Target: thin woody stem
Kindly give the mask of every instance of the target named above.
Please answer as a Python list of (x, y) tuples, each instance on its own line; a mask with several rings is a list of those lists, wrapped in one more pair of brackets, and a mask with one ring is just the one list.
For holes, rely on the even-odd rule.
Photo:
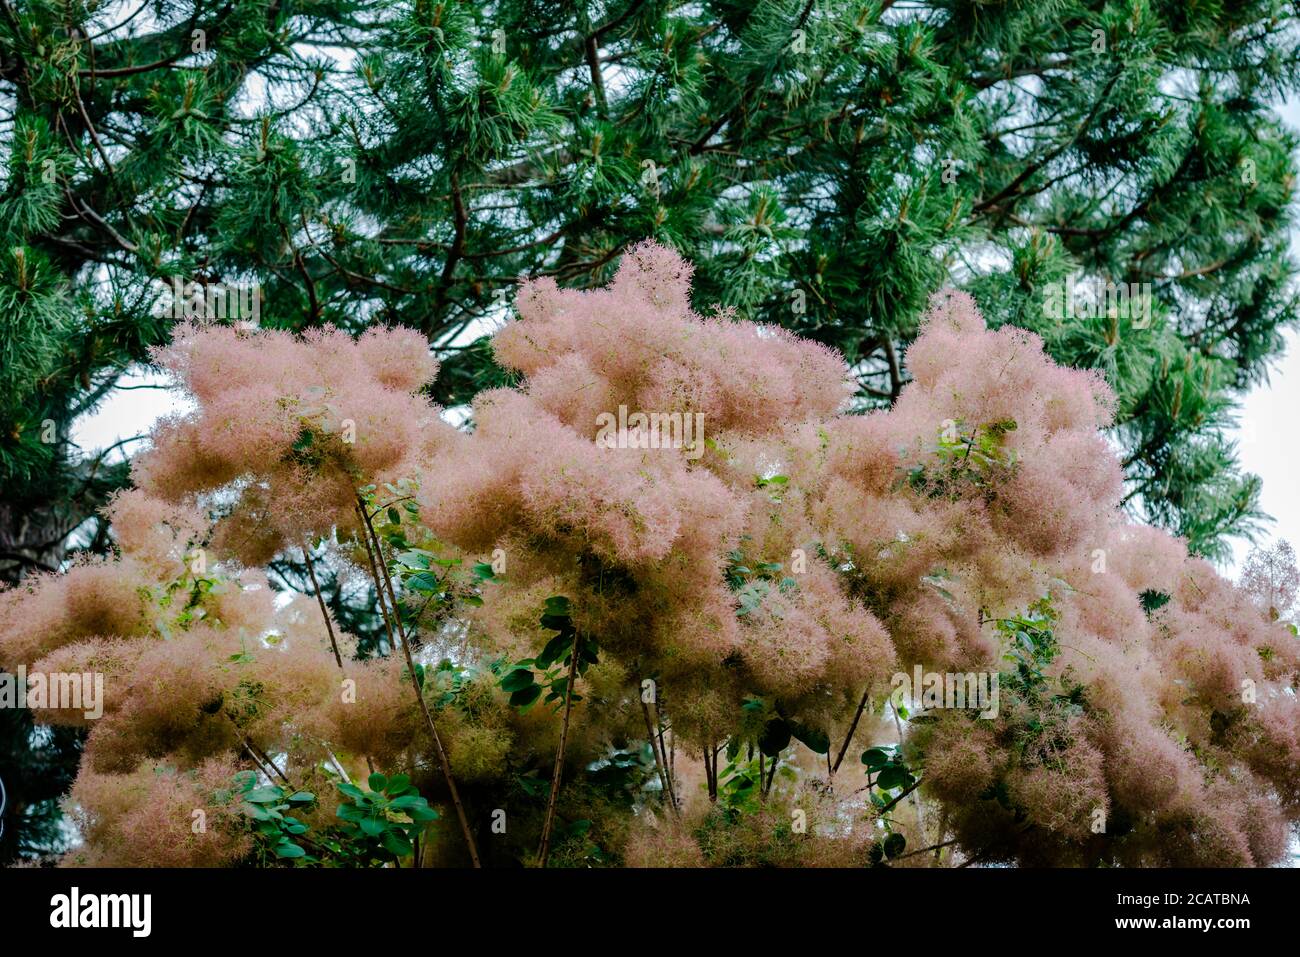
[[(449, 790), (474, 867), (481, 868), (477, 847), (451, 769), (447, 754), (438, 734), (434, 720), (423, 695), (409, 643), (406, 638), (392, 583), (382, 559), (381, 545), (362, 501), (358, 496), (357, 508), (369, 537), (366, 542), (368, 553), (373, 548), (370, 558), (371, 570), (382, 569), (383, 582), (386, 586), (392, 609), (392, 617), (406, 661), (408, 673), (421, 711), (434, 744), (436, 753)], [(383, 588), (376, 573), (376, 589)]]
[(710, 748), (707, 743), (702, 746), (702, 755), (706, 778), (706, 786), (710, 794), (712, 793), (712, 771), (710, 766), (709, 755)]
[(710, 800), (716, 803), (718, 795), (720, 779), (719, 764), (719, 757), (728, 746), (728, 742), (724, 741), (721, 745), (711, 745), (710, 750), (713, 775), (712, 788), (710, 795)]
[(250, 741), (249, 744), (261, 757), (262, 761), (266, 762), (274, 773), (278, 776), (287, 784), (291, 784), (290, 780), (285, 772), (281, 771), (272, 758), (263, 750), (259, 748)]
[[(397, 644), (379, 579), (379, 575), (369, 537), (363, 526), (362, 533), (362, 540), (365, 546), (367, 557), (372, 579), (375, 584), (376, 600), (390, 649), (396, 649)], [(369, 771), (373, 774), (375, 770), (373, 762), (367, 754), (366, 759)]]
[(953, 839), (939, 843), (914, 851), (906, 853), (890, 859), (890, 863), (933, 851), (937, 852), (946, 847), (951, 846), (957, 843), (957, 839)]
[[(268, 780), (272, 779), (273, 775), (278, 776), (288, 787), (291, 791), (299, 788), (279, 769), (266, 753), (256, 746), (247, 736), (243, 736), (243, 742), (245, 750), (262, 772), (267, 775)], [(314, 848), (323, 855), (329, 853), (327, 849), (305, 834), (295, 835), (295, 839)]]
[(365, 520), (364, 510), (358, 505), (358, 513), (363, 519), (362, 538), (366, 551), (372, 579), (375, 585), (377, 602), (388, 641), (390, 649), (396, 650), (397, 643), (384, 598), (383, 589), (370, 539), (366, 531), (368, 524)]
[(887, 813), (919, 787), (921, 780), (917, 779), (895, 797), (879, 809), (876, 816), (881, 817)]
[(764, 800), (769, 795), (774, 782), (775, 776), (779, 766), (780, 757), (779, 753), (773, 756), (771, 766), (763, 792)]
[(263, 772), (267, 774), (268, 779), (272, 778), (272, 772), (287, 784), (292, 785), (290, 780), (286, 774), (282, 772), (266, 752), (257, 747), (246, 735), (244, 739), (245, 748)]
[(655, 723), (657, 727), (658, 735), (659, 754), (662, 758), (668, 792), (668, 796), (675, 813), (677, 809), (677, 801), (675, 793), (675, 787), (664, 739), (664, 731), (662, 715), (659, 709), (659, 695), (656, 693), (655, 704)]
[(571, 651), (571, 659), (566, 688), (564, 713), (559, 744), (557, 750), (539, 850), (539, 867), (545, 868), (549, 854), (551, 833), (562, 773), (563, 763), (571, 714), (573, 690), (579, 661), (580, 633), (575, 630), (574, 639)]
[(316, 575), (308, 544), (304, 542), (302, 548), (311, 582), (326, 626), (332, 650), (339, 668), (343, 669), (343, 663), (333, 627)]
[(669, 735), (670, 745), (668, 764), (669, 776), (674, 788), (674, 798), (676, 785), (675, 770), (676, 740), (675, 728), (671, 726), (666, 730)]
[(843, 744), (830, 771), (832, 775), (838, 770), (844, 758), (868, 701), (869, 688), (864, 692)]
[(670, 797), (671, 793), (665, 767), (661, 757), (655, 735), (648, 705), (642, 696), (640, 703), (648, 738), (655, 760), (656, 770), (660, 780), (663, 794), (666, 800)]

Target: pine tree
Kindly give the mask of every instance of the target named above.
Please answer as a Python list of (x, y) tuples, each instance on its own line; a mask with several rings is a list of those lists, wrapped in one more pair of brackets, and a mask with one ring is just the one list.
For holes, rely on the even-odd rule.
[[(1015, 322), (1044, 334), (1057, 360), (1106, 370), (1117, 392), (1134, 510), (1189, 537), (1197, 551), (1221, 556), (1224, 535), (1254, 527), (1258, 482), (1240, 475), (1223, 432), (1238, 392), (1260, 379), (1292, 312), (1286, 239), (1293, 143), (1269, 108), (1295, 81), (1295, 44), (1284, 4), (1265, 2), (1187, 9), (1184, 4), (791, 2), (679, 4), (635, 0), (598, 6), (508, 3), (245, 3), (150, 3), (141, 14), (68, 2), (5, 3), (0, 21), (0, 73), (13, 101), (5, 127), (9, 161), (0, 206), (4, 434), (0, 446), (5, 561), (29, 567), (56, 566), (67, 536), (123, 477), (103, 475), (66, 446), (67, 425), (109, 392), (128, 364), (165, 336), (171, 317), (157, 314), (160, 282), (259, 282), (267, 323), (294, 328), (330, 321), (355, 329), (373, 320), (415, 326), (453, 355), (439, 398), (455, 402), (495, 375), (476, 333), (502, 310), (517, 276), (549, 274), (571, 286), (601, 283), (628, 242), (651, 235), (674, 244), (699, 264), (699, 297), (836, 345), (857, 367), (863, 405), (890, 402), (907, 377), (905, 350), (929, 294), (947, 281), (970, 287), (995, 322)], [(1152, 284), (1152, 316), (1051, 316), (1044, 291), (1072, 274), (1118, 284)]]
[[(1300, 813), (1300, 642), (1284, 615), (1297, 589), (1293, 554), (1279, 546), (1237, 587), (1167, 533), (1117, 516), (1123, 470), (1106, 436), (1111, 394), (1098, 375), (1053, 364), (1037, 337), (1011, 326), (989, 331), (968, 293), (940, 295), (908, 353), (913, 377), (891, 409), (864, 416), (843, 410), (852, 375), (837, 352), (779, 329), (695, 314), (689, 304), (690, 264), (649, 241), (626, 253), (608, 289), (580, 293), (539, 279), (519, 290), (518, 317), (493, 336), (493, 354), (521, 380), (475, 396), (472, 433), (443, 422), (424, 389), (439, 371), (422, 335), (408, 329), (289, 332), (185, 327), (155, 359), (189, 390), (194, 414), (159, 424), (126, 492), (108, 510), (121, 551), (0, 596), (0, 653), (38, 675), (102, 676), (105, 697), (52, 692), (28, 699), (42, 724), (92, 725), (66, 809), (85, 839), (60, 860), (72, 866), (419, 866), (421, 845), (433, 866), (855, 866), (950, 848), (949, 859), (1041, 866), (1270, 866), (1284, 859)], [(348, 583), (369, 577), (390, 653), (368, 659), (311, 595), (272, 601), (262, 569), (301, 547)]]
[[(343, 120), (328, 157), (354, 160), (358, 183), (321, 185), (318, 205), (301, 211), (317, 238), (297, 242), (310, 302), (333, 301), (384, 261), (383, 285), (360, 291), (382, 302), (380, 314), (418, 325), (453, 353), (441, 399), (463, 399), (459, 383), (491, 372), (464, 335), (519, 275), (552, 275), (563, 284), (592, 286), (607, 278), (626, 244), (649, 234), (675, 245), (698, 264), (697, 298), (732, 308), (738, 317), (774, 321), (839, 348), (857, 368), (862, 406), (889, 403), (907, 379), (905, 352), (930, 293), (948, 281), (971, 288), (995, 323), (1014, 322), (1041, 333), (1058, 361), (1105, 370), (1119, 396), (1119, 426), (1134, 513), (1184, 534), (1199, 553), (1222, 558), (1225, 536), (1257, 527), (1258, 480), (1240, 474), (1223, 427), (1231, 422), (1234, 397), (1260, 379), (1293, 312), (1287, 240), (1294, 142), (1267, 106), (1295, 82), (1295, 47), (1283, 4), (1188, 7), (1182, 3), (815, 3), (810, 0), (684, 5), (630, 1), (596, 9), (520, 2), (483, 6), (419, 2), (395, 9), (378, 55), (361, 60), (366, 104)], [(1055, 315), (1046, 303), (1052, 289), (1075, 277), (1151, 292), (1151, 309)]]
[[(0, 1), (0, 132), (6, 155), (0, 182), (0, 582), (19, 580), (34, 570), (56, 570), (71, 550), (104, 551), (111, 539), (97, 514), (112, 491), (127, 483), (127, 466), (108, 451), (86, 458), (70, 442), (70, 425), (110, 393), (129, 366), (166, 337), (171, 322), (158, 312), (159, 286), (177, 274), (196, 281), (220, 276), (210, 243), (211, 225), (229, 205), (244, 210), (249, 198), (231, 185), (241, 171), (240, 156), (256, 156), (263, 121), (248, 110), (248, 91), (259, 83), (306, 90), (324, 74), (325, 55), (304, 51), (345, 33), (360, 34), (350, 1), (314, 3), (302, 11), (265, 1), (114, 3)], [(27, 711), (0, 710), (4, 781), (9, 797), (0, 861), (61, 846), (59, 800), (73, 777), (83, 735), (77, 728), (36, 736)]]
[[(1287, 234), (1295, 145), (1270, 106), (1295, 86), (1297, 43), (1292, 9), (1278, 0), (1189, 6), (1180, 0), (979, 3), (834, 0), (611, 0), (605, 3), (306, 0), (156, 0), (137, 7), (68, 0), (0, 0), (0, 137), (7, 148), (0, 202), (0, 573), (9, 581), (112, 541), (97, 512), (127, 470), (70, 447), (69, 425), (100, 402), (173, 324), (158, 306), (170, 281), (258, 285), (262, 324), (293, 329), (331, 322), (354, 332), (374, 322), (419, 328), (446, 359), (434, 398), (453, 405), (503, 378), (482, 337), (506, 312), (517, 277), (552, 275), (561, 285), (595, 287), (607, 281), (626, 244), (653, 235), (695, 261), (697, 303), (720, 303), (741, 318), (775, 322), (842, 350), (857, 374), (861, 408), (890, 404), (909, 377), (905, 355), (931, 292), (950, 282), (972, 290), (991, 324), (1018, 323), (1041, 334), (1056, 361), (1105, 371), (1118, 397), (1118, 426), (1133, 513), (1186, 536), (1197, 553), (1222, 558), (1227, 536), (1257, 527), (1259, 480), (1241, 473), (1225, 431), (1240, 392), (1261, 379), (1293, 313)], [(1052, 311), (1054, 293), (1072, 278), (1151, 289), (1152, 309)]]

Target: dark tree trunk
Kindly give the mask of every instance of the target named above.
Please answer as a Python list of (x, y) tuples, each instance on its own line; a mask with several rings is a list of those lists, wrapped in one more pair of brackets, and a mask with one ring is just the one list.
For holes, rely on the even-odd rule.
[(37, 571), (57, 571), (66, 553), (67, 536), (83, 520), (85, 516), (69, 515), (67, 506), (18, 505), (0, 501), (0, 584), (15, 584)]

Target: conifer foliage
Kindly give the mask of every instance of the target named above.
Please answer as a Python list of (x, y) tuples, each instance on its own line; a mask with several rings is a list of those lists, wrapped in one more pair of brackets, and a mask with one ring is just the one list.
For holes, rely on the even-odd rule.
[[(1240, 474), (1222, 431), (1238, 391), (1259, 380), (1293, 310), (1286, 242), (1294, 144), (1269, 107), (1294, 87), (1297, 60), (1291, 6), (1278, 0), (1220, 4), (1075, 0), (1065, 3), (859, 0), (613, 0), (604, 4), (458, 0), (143, 0), (139, 3), (7, 0), (0, 7), (0, 137), (6, 153), (0, 195), (0, 570), (8, 581), (60, 562), (72, 531), (90, 518), (125, 475), (69, 446), (71, 424), (111, 392), (125, 370), (166, 339), (175, 316), (157, 307), (168, 283), (257, 284), (268, 325), (296, 330), (329, 322), (355, 333), (372, 320), (411, 326), (448, 351), (437, 398), (460, 403), (499, 379), (476, 320), (498, 317), (516, 277), (550, 275), (562, 286), (603, 286), (626, 245), (652, 235), (693, 259), (701, 294), (749, 319), (784, 325), (844, 353), (862, 406), (890, 403), (910, 374), (905, 355), (929, 296), (950, 281), (973, 290), (992, 325), (1010, 322), (1037, 331), (1060, 363), (1105, 370), (1114, 386), (1130, 506), (1211, 556), (1258, 519), (1256, 481)], [(1150, 290), (1151, 311), (1078, 309), (1052, 317), (1048, 291), (1072, 277)]]
[[(584, 293), (541, 278), (519, 289), (519, 316), (492, 339), (495, 357), (519, 379), (476, 396), (472, 432), (450, 428), (421, 390), (437, 370), (420, 335), (376, 329), (356, 340), (330, 327), (307, 334), (188, 325), (153, 356), (195, 397), (195, 411), (162, 423), (109, 512), (121, 552), (31, 579), (0, 597), (0, 655), (37, 673), (103, 674), (103, 716), (92, 720), (66, 701), (32, 705), (39, 721), (92, 727), (68, 807), (87, 837), (64, 864), (369, 866), (380, 864), (794, 865), (1004, 861), (1028, 864), (1267, 865), (1279, 860), (1300, 810), (1300, 642), (1294, 626), (1187, 552), (1185, 543), (1122, 515), (1123, 470), (1103, 435), (1117, 402), (1100, 375), (1054, 364), (1036, 335), (1009, 326), (989, 330), (969, 295), (951, 290), (935, 298), (910, 353), (912, 377), (891, 409), (853, 415), (851, 370), (833, 350), (780, 329), (690, 308), (690, 266), (671, 250), (649, 242), (628, 251), (609, 287)], [(276, 554), (296, 550), (342, 577), (370, 578), (388, 641), (368, 658), (312, 595), (276, 601), (264, 570)], [(942, 679), (972, 675), (996, 689), (994, 699), (953, 703)], [(899, 677), (939, 674), (938, 693), (902, 694)]]

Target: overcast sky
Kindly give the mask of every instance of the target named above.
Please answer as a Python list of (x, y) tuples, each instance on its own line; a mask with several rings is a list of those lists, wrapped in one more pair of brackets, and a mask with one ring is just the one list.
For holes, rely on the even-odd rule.
[[(1297, 422), (1300, 418), (1300, 334), (1293, 328), (1286, 334), (1287, 346), (1285, 354), (1274, 361), (1267, 383), (1256, 387), (1246, 398), (1240, 413), (1237, 434), (1244, 469), (1263, 478), (1262, 507), (1275, 520), (1266, 533), (1270, 539), (1283, 538), (1300, 547), (1300, 455), (1297, 451)], [(1300, 131), (1300, 99), (1284, 103), (1281, 111), (1284, 121), (1294, 130)], [(1249, 550), (1247, 543), (1236, 541), (1234, 549), (1238, 568)], [(1292, 239), (1293, 254), (1300, 257), (1300, 245), (1293, 230)]]
[[(1300, 335), (1293, 329), (1287, 333), (1287, 352), (1272, 369), (1268, 384), (1259, 386), (1248, 395), (1242, 407), (1236, 436), (1240, 445), (1240, 458), (1245, 469), (1263, 478), (1262, 507), (1275, 521), (1265, 532), (1269, 539), (1284, 538), (1300, 546), (1300, 475), (1300, 457), (1297, 453), (1297, 419), (1300, 414)], [(1233, 545), (1238, 568), (1249, 550), (1249, 544), (1237, 540)]]

